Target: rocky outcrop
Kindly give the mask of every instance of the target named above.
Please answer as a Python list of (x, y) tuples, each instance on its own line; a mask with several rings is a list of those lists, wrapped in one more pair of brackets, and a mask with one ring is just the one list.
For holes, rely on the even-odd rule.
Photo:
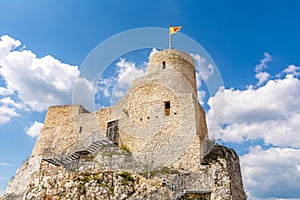
[(215, 144), (208, 155), (204, 159), (204, 164), (207, 164), (212, 167), (216, 167), (215, 171), (214, 176), (215, 185), (220, 185), (218, 186), (229, 184), (221, 190), (222, 187), (215, 187), (219, 188), (214, 191), (219, 194), (216, 196), (229, 196), (226, 199), (240, 200), (247, 199), (246, 194), (243, 188), (243, 185), (241, 172), (239, 158), (234, 150), (220, 145)]
[(41, 156), (35, 156), (37, 157), (32, 157), (23, 163), (23, 165), (17, 170), (16, 175), (8, 184), (7, 188), (5, 193), (8, 194), (5, 196), (9, 195), (9, 198), (5, 198), (8, 199), (22, 199), (25, 193), (32, 178), (32, 175), (38, 172), (40, 169), (42, 158)]
[[(165, 167), (158, 169), (144, 168), (149, 170), (141, 171), (125, 170), (119, 169), (115, 170), (103, 165), (108, 160), (103, 155), (93, 158), (88, 158), (84, 164), (75, 171), (67, 171), (62, 167), (58, 167), (43, 161), (41, 163), (31, 161), (24, 164), (17, 173), (14, 179), (7, 188), (5, 196), (6, 200), (16, 200), (20, 199), (33, 200), (38, 199), (65, 200), (78, 199), (82, 200), (105, 199), (156, 199), (215, 199), (213, 200), (224, 199), (241, 200), (246, 199), (245, 193), (243, 187), (238, 156), (233, 150), (216, 144), (209, 154), (204, 159), (199, 172), (187, 172)], [(123, 155), (119, 155), (119, 160)], [(111, 156), (116, 158), (116, 155)]]

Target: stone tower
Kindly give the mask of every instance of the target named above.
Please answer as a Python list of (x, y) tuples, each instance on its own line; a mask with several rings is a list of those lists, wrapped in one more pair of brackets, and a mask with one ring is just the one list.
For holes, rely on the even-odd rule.
[(174, 49), (166, 49), (158, 52), (151, 56), (148, 66), (148, 75), (144, 76), (133, 81), (130, 89), (124, 98), (111, 107), (102, 109), (93, 113), (89, 113), (80, 106), (76, 105), (50, 107), (47, 114), (44, 127), (34, 148), (32, 155), (43, 155), (46, 149), (50, 149), (54, 154), (58, 155), (69, 146), (79, 143), (84, 143), (91, 134), (96, 134), (96, 137), (106, 137), (119, 146), (124, 146), (130, 150), (133, 154), (146, 156), (152, 163), (154, 167), (163, 166), (170, 166), (183, 168), (187, 170), (198, 170), (203, 159), (203, 147), (204, 141), (208, 138), (205, 118), (205, 114), (197, 99), (197, 91), (194, 61), (191, 56), (181, 51)]
[[(196, 79), (194, 61), (191, 56), (181, 51), (173, 49), (166, 49), (158, 52), (151, 56), (148, 66), (148, 75), (134, 80), (128, 93), (121, 101), (111, 108), (111, 119), (118, 120), (119, 126), (119, 143), (128, 147), (131, 152), (144, 154), (151, 158), (154, 165), (168, 166), (172, 165), (189, 169), (198, 169), (203, 158), (203, 144), (207, 137), (207, 131), (205, 119), (205, 114), (197, 99)], [(188, 162), (190, 166), (185, 166)], [(101, 120), (101, 114), (98, 119)]]
[[(204, 156), (204, 146), (208, 140), (208, 136), (204, 111), (198, 101), (195, 68), (193, 58), (187, 53), (174, 49), (168, 49), (157, 52), (151, 56), (148, 65), (148, 74), (134, 80), (127, 94), (115, 105), (91, 113), (79, 105), (52, 106), (48, 109), (45, 121), (29, 160), (24, 163), (6, 189), (6, 199), (93, 199), (95, 196), (100, 199), (178, 199), (182, 198), (193, 199), (246, 199), (242, 183), (238, 155), (232, 150), (221, 146), (215, 145), (209, 154)], [(150, 177), (152, 172), (159, 173)], [(144, 172), (148, 173), (146, 181)]]

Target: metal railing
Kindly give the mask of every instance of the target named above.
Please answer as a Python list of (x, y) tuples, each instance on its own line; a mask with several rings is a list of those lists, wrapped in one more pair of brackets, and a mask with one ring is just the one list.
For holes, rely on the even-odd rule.
[[(59, 154), (55, 148), (51, 148), (49, 147), (44, 149), (43, 154), (43, 159), (48, 161), (52, 159), (58, 162), (65, 167), (70, 165), (74, 166), (78, 166), (80, 164), (79, 163), (78, 159), (74, 159), (74, 156), (70, 161), (70, 156), (74, 155), (76, 152), (83, 151), (87, 151), (87, 150), (94, 142), (99, 141), (98, 146), (101, 144), (101, 145), (106, 146), (114, 146), (112, 142), (109, 139), (102, 135), (101, 131), (95, 131), (91, 133), (91, 134), (77, 142), (73, 143), (73, 144), (66, 148), (60, 153)], [(66, 160), (68, 160), (71, 162), (66, 162)], [(93, 152), (94, 153), (95, 153), (97, 149)], [(71, 168), (76, 168), (74, 167), (73, 167)], [(102, 142), (103, 144), (100, 143)]]
[(97, 139), (101, 138), (101, 132), (99, 131), (94, 131), (94, 132), (85, 138), (81, 139), (80, 141), (76, 142), (65, 149), (64, 148), (63, 153), (62, 151), (63, 156), (68, 156), (66, 155), (71, 154), (77, 151), (86, 149), (86, 148), (92, 144), (92, 142), (96, 141)]

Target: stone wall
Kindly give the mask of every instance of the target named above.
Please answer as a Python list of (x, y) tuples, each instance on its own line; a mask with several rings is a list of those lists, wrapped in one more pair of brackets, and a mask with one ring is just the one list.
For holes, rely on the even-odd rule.
[[(168, 66), (165, 70), (155, 73), (150, 72), (150, 75), (135, 80), (126, 96), (115, 105), (109, 108), (104, 108), (94, 113), (87, 113), (82, 106), (58, 106), (50, 107), (47, 113), (45, 124), (38, 139), (33, 151), (32, 156), (44, 154), (44, 149), (49, 148), (57, 155), (61, 154), (69, 146), (78, 146), (74, 144), (83, 141), (96, 131), (105, 136), (108, 122), (115, 120), (119, 120), (119, 147), (125, 146), (134, 154), (147, 154), (157, 166), (167, 166), (171, 165), (185, 154), (189, 154), (188, 159), (192, 157), (195, 158), (186, 168), (197, 170), (203, 157), (202, 148), (202, 144), (207, 135), (204, 112), (197, 100), (197, 93), (194, 92), (196, 86), (195, 73), (193, 64), (193, 60), (189, 55), (177, 50), (166, 50), (151, 57), (149, 65), (154, 64), (160, 60), (165, 60)], [(170, 108), (166, 114), (165, 102), (170, 102)], [(187, 162), (182, 157), (180, 163)]]
[(72, 118), (74, 118), (74, 122), (76, 126), (78, 135), (82, 139), (86, 138), (94, 132), (99, 131), (100, 131), (100, 128), (97, 120), (97, 116), (96, 113), (83, 113), (76, 115)]
[(107, 108), (103, 108), (97, 111), (96, 110), (96, 115), (97, 123), (104, 134), (106, 134), (107, 124), (107, 122), (113, 119), (112, 115), (112, 111), (111, 107)]
[[(165, 70), (166, 69), (174, 69), (184, 75), (192, 87), (193, 87), (195, 95), (197, 95), (196, 81), (195, 72), (194, 61), (192, 57), (184, 52), (174, 49), (170, 49), (166, 50), (163, 50), (156, 53), (150, 57), (148, 67), (148, 72), (149, 74), (158, 73)], [(163, 70), (162, 63), (164, 61), (166, 66)]]
[[(109, 113), (110, 119), (107, 118), (108, 111), (100, 111), (96, 114), (101, 122), (101, 127), (107, 126), (107, 122), (113, 120), (119, 120), (119, 146), (125, 145), (134, 154), (146, 153), (148, 157), (152, 157), (153, 162), (159, 166), (162, 165), (169, 166), (185, 154), (190, 154), (186, 157), (181, 159), (181, 163), (188, 162), (189, 166), (185, 165), (186, 168), (197, 170), (203, 157), (203, 143), (207, 136), (207, 131), (204, 112), (197, 100), (195, 70), (192, 57), (184, 52), (172, 49), (159, 52), (155, 54), (150, 58), (149, 65), (149, 75), (140, 78), (133, 81), (130, 89), (125, 97), (115, 105), (111, 107)], [(171, 105), (170, 110), (170, 114), (166, 117), (165, 108), (165, 102), (169, 101)], [(161, 65), (162, 60), (166, 62), (166, 69), (157, 68), (157, 64)], [(191, 157), (195, 158), (192, 163), (186, 161)]]
[(79, 105), (65, 105), (63, 106), (52, 106), (48, 109), (44, 123), (44, 125), (40, 133), (31, 155), (32, 157), (37, 156), (43, 155), (45, 149), (49, 148), (55, 150), (55, 153), (59, 154), (66, 148), (79, 140), (78, 131), (76, 124), (74, 120), (74, 116), (80, 113), (85, 111), (83, 107)]
[[(119, 119), (119, 132), (122, 143), (128, 147), (132, 153), (143, 153), (153, 157), (153, 162), (157, 163), (157, 165), (169, 165), (181, 156), (192, 143), (197, 131), (197, 126), (195, 120), (195, 106), (192, 94), (175, 94), (167, 88), (157, 84), (146, 84), (129, 93), (127, 97), (125, 98), (127, 107), (126, 110), (128, 116), (124, 115), (124, 117)], [(165, 101), (170, 101), (171, 106), (170, 110), (170, 114), (166, 117), (165, 110)], [(117, 107), (113, 107), (112, 113), (122, 117), (121, 108), (115, 109)], [(197, 156), (199, 156), (200, 149), (198, 149)], [(199, 137), (197, 137), (198, 143), (200, 143)], [(197, 165), (201, 164), (199, 161)]]
[(193, 93), (196, 97), (197, 95), (198, 94), (194, 92), (194, 85), (190, 83), (186, 77), (181, 73), (175, 69), (165, 69), (159, 73), (151, 74), (139, 78), (134, 80), (132, 83), (131, 88), (128, 92), (132, 91), (130, 90), (136, 88), (145, 84), (159, 84), (164, 86), (168, 88), (174, 92), (175, 93)]

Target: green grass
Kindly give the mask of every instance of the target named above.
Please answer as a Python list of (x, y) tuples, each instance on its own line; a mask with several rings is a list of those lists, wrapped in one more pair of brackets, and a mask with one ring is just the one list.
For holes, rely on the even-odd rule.
[(120, 149), (129, 153), (131, 153), (130, 149), (125, 145), (123, 143), (120, 148)]
[(119, 176), (123, 178), (122, 183), (122, 185), (128, 185), (129, 182), (134, 182), (134, 178), (130, 173), (126, 172), (120, 172), (122, 173), (118, 173), (117, 176)]

